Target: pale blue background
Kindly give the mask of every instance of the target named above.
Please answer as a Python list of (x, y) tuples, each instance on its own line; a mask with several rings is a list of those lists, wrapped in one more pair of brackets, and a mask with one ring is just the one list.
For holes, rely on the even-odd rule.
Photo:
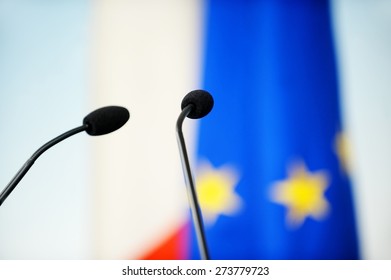
[[(88, 53), (88, 30), (89, 10), (88, 1), (82, 0), (60, 1), (38, 0), (1, 0), (0, 6), (0, 189), (7, 184), (32, 153), (45, 143), (60, 134), (81, 124), (83, 117), (92, 109), (87, 105), (88, 95), (87, 73)], [(84, 133), (75, 136), (59, 144), (41, 156), (0, 209), (0, 258), (12, 259), (89, 258), (89, 239), (88, 232), (90, 220), (87, 195), (88, 187), (87, 180), (88, 167), (87, 154), (91, 138)]]

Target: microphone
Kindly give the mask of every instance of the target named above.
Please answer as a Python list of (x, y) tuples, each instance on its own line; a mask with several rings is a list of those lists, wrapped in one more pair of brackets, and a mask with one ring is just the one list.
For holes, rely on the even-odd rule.
[(212, 110), (214, 103), (213, 97), (207, 91), (201, 90), (194, 90), (187, 94), (182, 101), (181, 106), (182, 111), (178, 118), (176, 125), (177, 139), (181, 158), (182, 166), (185, 178), (190, 206), (196, 233), (198, 247), (200, 252), (201, 257), (204, 261), (210, 259), (206, 241), (205, 233), (203, 223), (202, 216), (196, 193), (190, 165), (186, 147), (182, 130), (183, 121), (187, 117), (194, 119), (198, 119), (204, 117)]
[(92, 136), (97, 136), (110, 133), (122, 127), (128, 120), (130, 115), (126, 108), (118, 106), (106, 106), (98, 109), (92, 112), (83, 119), (83, 125), (70, 130), (53, 139), (45, 144), (34, 153), (26, 162), (0, 194), (0, 207), (6, 199), (35, 162), (37, 158), (47, 150), (56, 144), (69, 137), (83, 131)]

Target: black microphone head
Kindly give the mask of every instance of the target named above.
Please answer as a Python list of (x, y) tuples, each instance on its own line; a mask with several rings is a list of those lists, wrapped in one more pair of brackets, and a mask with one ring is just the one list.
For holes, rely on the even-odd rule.
[(201, 118), (205, 116), (212, 110), (214, 103), (213, 97), (212, 97), (210, 93), (204, 90), (196, 90), (189, 92), (183, 99), (181, 105), (182, 110), (187, 106), (190, 104), (194, 104), (194, 107), (190, 113), (188, 115), (189, 118), (196, 119)]
[(83, 125), (87, 125), (86, 132), (90, 135), (95, 136), (107, 134), (112, 132), (118, 129), (124, 125), (128, 120), (130, 116), (129, 112), (126, 108), (118, 106), (106, 106), (108, 107), (103, 107), (96, 110), (87, 115), (83, 120)]

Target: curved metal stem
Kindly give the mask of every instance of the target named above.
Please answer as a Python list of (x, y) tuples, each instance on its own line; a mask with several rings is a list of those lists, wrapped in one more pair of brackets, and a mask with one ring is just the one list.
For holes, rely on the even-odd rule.
[(195, 189), (195, 185), (193, 179), (188, 156), (184, 139), (182, 128), (183, 122), (184, 120), (192, 110), (194, 106), (193, 104), (190, 104), (184, 108), (178, 118), (176, 126), (177, 138), (181, 159), (183, 169), (185, 177), (186, 184), (188, 192), (188, 196), (190, 205), (197, 238), (197, 241), (200, 253), (202, 259), (206, 260), (210, 259), (206, 241), (205, 233), (203, 223), (200, 207), (197, 198)]
[(20, 181), (28, 171), (34, 163), (37, 158), (48, 149), (65, 139), (75, 134), (87, 130), (87, 126), (86, 124), (68, 131), (53, 139), (45, 144), (36, 151), (26, 162), (17, 173), (0, 194), (0, 207), (2, 204), (14, 189)]

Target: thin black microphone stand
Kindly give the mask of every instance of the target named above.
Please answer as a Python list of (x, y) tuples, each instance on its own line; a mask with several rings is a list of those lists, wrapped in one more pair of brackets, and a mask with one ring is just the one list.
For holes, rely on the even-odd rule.
[(36, 151), (26, 162), (20, 169), (14, 177), (3, 190), (0, 195), (0, 207), (6, 199), (14, 189), (31, 167), (39, 156), (47, 150), (56, 144), (69, 137), (80, 132), (85, 131), (88, 127), (87, 123), (83, 125), (68, 131), (53, 139), (45, 144)]
[(178, 118), (176, 125), (177, 139), (184, 173), (192, 215), (196, 233), (198, 246), (202, 260), (209, 260), (210, 258), (206, 242), (206, 240), (202, 217), (200, 207), (197, 198), (195, 189), (195, 185), (193, 179), (188, 156), (187, 153), (185, 142), (183, 134), (182, 127), (184, 120), (194, 108), (194, 104), (188, 104), (182, 111)]

